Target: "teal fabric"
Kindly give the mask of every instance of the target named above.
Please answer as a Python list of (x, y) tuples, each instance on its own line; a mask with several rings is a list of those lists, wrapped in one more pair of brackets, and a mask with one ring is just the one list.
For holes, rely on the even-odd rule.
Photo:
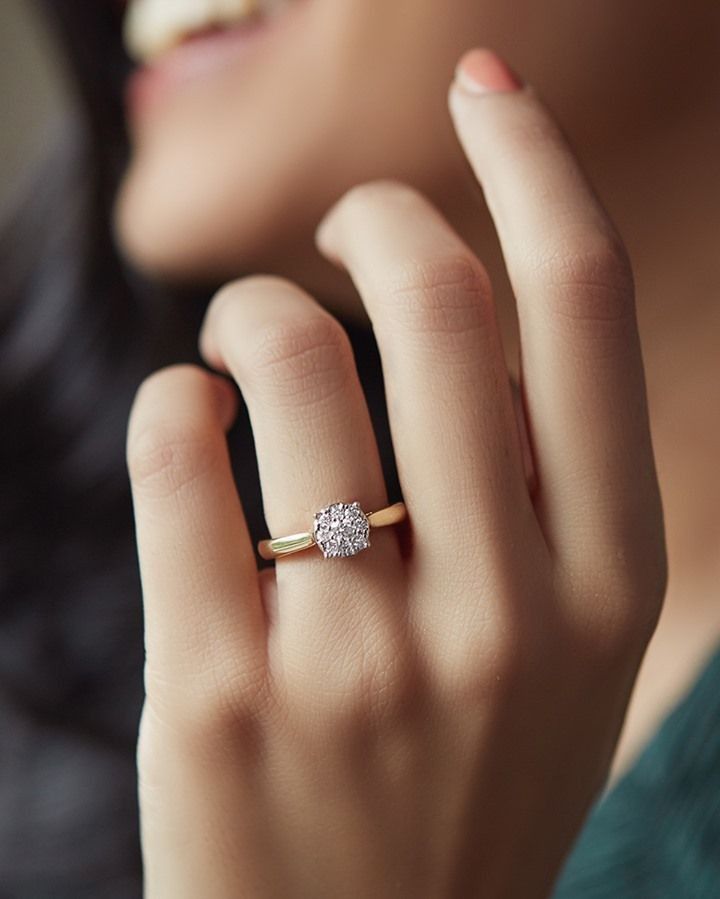
[(720, 650), (719, 646), (688, 694), (670, 714), (635, 764), (595, 805), (561, 875), (552, 899), (720, 899)]

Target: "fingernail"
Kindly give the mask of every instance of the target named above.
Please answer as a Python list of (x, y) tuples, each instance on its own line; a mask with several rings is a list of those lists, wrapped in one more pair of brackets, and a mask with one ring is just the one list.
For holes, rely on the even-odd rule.
[(523, 85), (521, 80), (504, 61), (497, 54), (490, 50), (482, 48), (477, 48), (469, 51), (461, 58), (456, 70), (456, 82), (466, 92), (477, 95), (481, 94), (514, 92), (520, 90)]

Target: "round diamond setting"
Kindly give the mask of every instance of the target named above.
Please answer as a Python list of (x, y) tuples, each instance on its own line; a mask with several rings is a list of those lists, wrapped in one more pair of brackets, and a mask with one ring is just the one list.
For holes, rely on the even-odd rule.
[(369, 535), (370, 527), (368, 519), (357, 501), (349, 504), (343, 503), (334, 503), (316, 513), (314, 521), (314, 539), (326, 558), (344, 558), (353, 556), (370, 547)]

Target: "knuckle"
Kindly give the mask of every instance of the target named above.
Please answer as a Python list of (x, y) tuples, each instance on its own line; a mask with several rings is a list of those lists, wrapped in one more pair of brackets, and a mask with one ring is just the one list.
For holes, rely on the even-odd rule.
[(300, 295), (305, 297), (304, 291), (295, 283), (279, 276), (266, 274), (254, 274), (227, 283), (216, 292), (209, 305), (207, 317), (223, 320), (225, 315), (232, 315), (237, 309), (242, 310), (246, 304), (248, 294), (255, 296), (263, 293)]
[(642, 578), (637, 579), (629, 586), (626, 582), (613, 592), (612, 600), (608, 602), (609, 613), (603, 627), (609, 648), (617, 647), (621, 652), (630, 651), (634, 648), (643, 651), (654, 633), (663, 605), (666, 589), (666, 578), (659, 567), (655, 572), (648, 570), (643, 572)]
[(524, 628), (519, 621), (502, 620), (498, 615), (483, 629), (452, 641), (453, 645), (443, 652), (436, 679), (441, 695), (448, 701), (468, 709), (481, 707), (503, 701), (518, 685), (528, 679), (533, 661), (539, 654), (539, 641), (537, 633), (529, 639), (528, 629)]
[(601, 662), (606, 661), (612, 664), (619, 660), (633, 658), (644, 651), (652, 636), (661, 613), (667, 585), (667, 568), (663, 555), (654, 561), (645, 557), (643, 567), (614, 565), (611, 571), (602, 573), (576, 593), (579, 609), (576, 616), (575, 633), (578, 643), (583, 647), (587, 657)]
[(342, 196), (339, 207), (343, 214), (363, 214), (367, 211), (373, 211), (379, 205), (393, 203), (405, 206), (415, 206), (419, 203), (425, 202), (420, 193), (410, 186), (398, 180), (390, 178), (384, 178), (362, 183), (351, 188)]
[(241, 670), (213, 664), (193, 673), (191, 678), (166, 679), (147, 664), (145, 670), (145, 703), (155, 719), (190, 747), (195, 743), (206, 746), (216, 739), (241, 741), (254, 734), (272, 700), (265, 672), (260, 668)]
[(355, 706), (363, 720), (371, 720), (377, 722), (397, 719), (398, 715), (411, 706), (420, 686), (416, 667), (405, 647), (399, 647), (388, 640), (384, 640), (379, 647), (369, 654), (370, 666), (357, 681), (356, 701)]
[(551, 312), (564, 325), (578, 327), (593, 326), (596, 338), (598, 327), (613, 330), (618, 323), (623, 324), (634, 314), (634, 289), (632, 269), (627, 253), (620, 240), (610, 235), (594, 233), (569, 235), (552, 248), (546, 248), (530, 262), (531, 275), (547, 289)]
[(172, 767), (179, 761), (195, 766), (221, 764), (231, 757), (233, 766), (249, 764), (260, 755), (266, 721), (252, 714), (235, 714), (231, 729), (224, 720), (221, 725), (215, 720), (209, 721), (207, 716), (192, 719), (187, 715), (180, 717), (168, 715), (146, 698), (143, 708), (136, 748), (136, 760), (142, 805), (162, 800), (163, 789), (167, 784), (168, 767)]
[(511, 571), (507, 568), (495, 569), (490, 577), (484, 574), (482, 587), (478, 590), (479, 578), (474, 578), (478, 599), (467, 612), (448, 621), (449, 625), (438, 641), (437, 626), (424, 655), (434, 659), (435, 683), (449, 700), (467, 708), (506, 702), (508, 696), (537, 681), (547, 667), (548, 659), (556, 656), (558, 635), (562, 629), (562, 620), (555, 598), (555, 586), (552, 569), (545, 558), (537, 556), (530, 567)]
[[(420, 339), (430, 342), (440, 340), (458, 350), (463, 344), (476, 346), (477, 330), (493, 322), (492, 290), (487, 272), (477, 257), (459, 242), (451, 247), (445, 239), (445, 248), (420, 256), (402, 256), (384, 264), (380, 273), (369, 271), (358, 273), (362, 290), (376, 297), (389, 325), (402, 336), (407, 334), (416, 342)], [(351, 217), (357, 227), (369, 229), (381, 214), (391, 217), (391, 221), (412, 220), (437, 214), (427, 199), (416, 189), (399, 181), (384, 179), (358, 185), (345, 194), (339, 204), (341, 215)]]
[(167, 398), (180, 394), (186, 390), (207, 384), (208, 372), (196, 365), (188, 364), (177, 364), (158, 369), (143, 379), (136, 392), (130, 413), (128, 427), (129, 436), (139, 429), (146, 418), (152, 418), (154, 409), (164, 408)]
[(402, 332), (434, 342), (438, 339), (455, 347), (475, 344), (478, 330), (485, 330), (492, 319), (491, 291), (487, 274), (481, 263), (470, 254), (459, 252), (457, 254), (400, 262), (389, 272), (381, 288), (392, 316), (401, 327)]
[(132, 483), (137, 488), (157, 496), (165, 496), (180, 493), (208, 471), (216, 461), (217, 455), (215, 441), (196, 424), (184, 421), (154, 421), (133, 433), (128, 441), (127, 456), (128, 469)]
[(393, 719), (401, 709), (408, 706), (409, 698), (418, 685), (407, 653), (383, 637), (373, 641), (348, 640), (347, 651), (334, 658), (332, 671), (325, 662), (315, 666), (298, 665), (294, 672), (286, 672), (285, 685), (286, 702), (291, 714), (298, 715), (301, 723), (311, 721), (314, 729), (323, 734), (338, 738), (350, 734), (372, 722), (377, 723)]
[(301, 319), (281, 321), (265, 326), (254, 338), (247, 363), (249, 375), (257, 389), (272, 393), (273, 401), (294, 404), (320, 403), (339, 390), (343, 390), (354, 369), (353, 353), (348, 337), (338, 322), (329, 316), (314, 314)]
[[(597, 671), (612, 669), (636, 657), (644, 651), (653, 630), (650, 626), (649, 619), (636, 608), (624, 608), (611, 602), (605, 602), (602, 614), (598, 610), (588, 611), (567, 627), (567, 644), (573, 647), (585, 666)], [(595, 594), (590, 598), (596, 602), (599, 596)]]

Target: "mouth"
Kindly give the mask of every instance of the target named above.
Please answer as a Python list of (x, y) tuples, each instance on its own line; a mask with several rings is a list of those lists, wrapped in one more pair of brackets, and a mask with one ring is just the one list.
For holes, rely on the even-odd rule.
[(136, 119), (174, 90), (201, 77), (207, 77), (254, 50), (265, 36), (275, 31), (291, 10), (302, 4), (302, 0), (129, 0), (124, 21), (124, 41), (127, 52), (139, 65), (128, 86), (127, 99), (132, 118)]
[(190, 39), (204, 33), (229, 30), (235, 27), (256, 23), (279, 15), (292, 4), (294, 0), (131, 0), (125, 16), (124, 37), (126, 48), (131, 57), (141, 64), (151, 64), (169, 51)]

